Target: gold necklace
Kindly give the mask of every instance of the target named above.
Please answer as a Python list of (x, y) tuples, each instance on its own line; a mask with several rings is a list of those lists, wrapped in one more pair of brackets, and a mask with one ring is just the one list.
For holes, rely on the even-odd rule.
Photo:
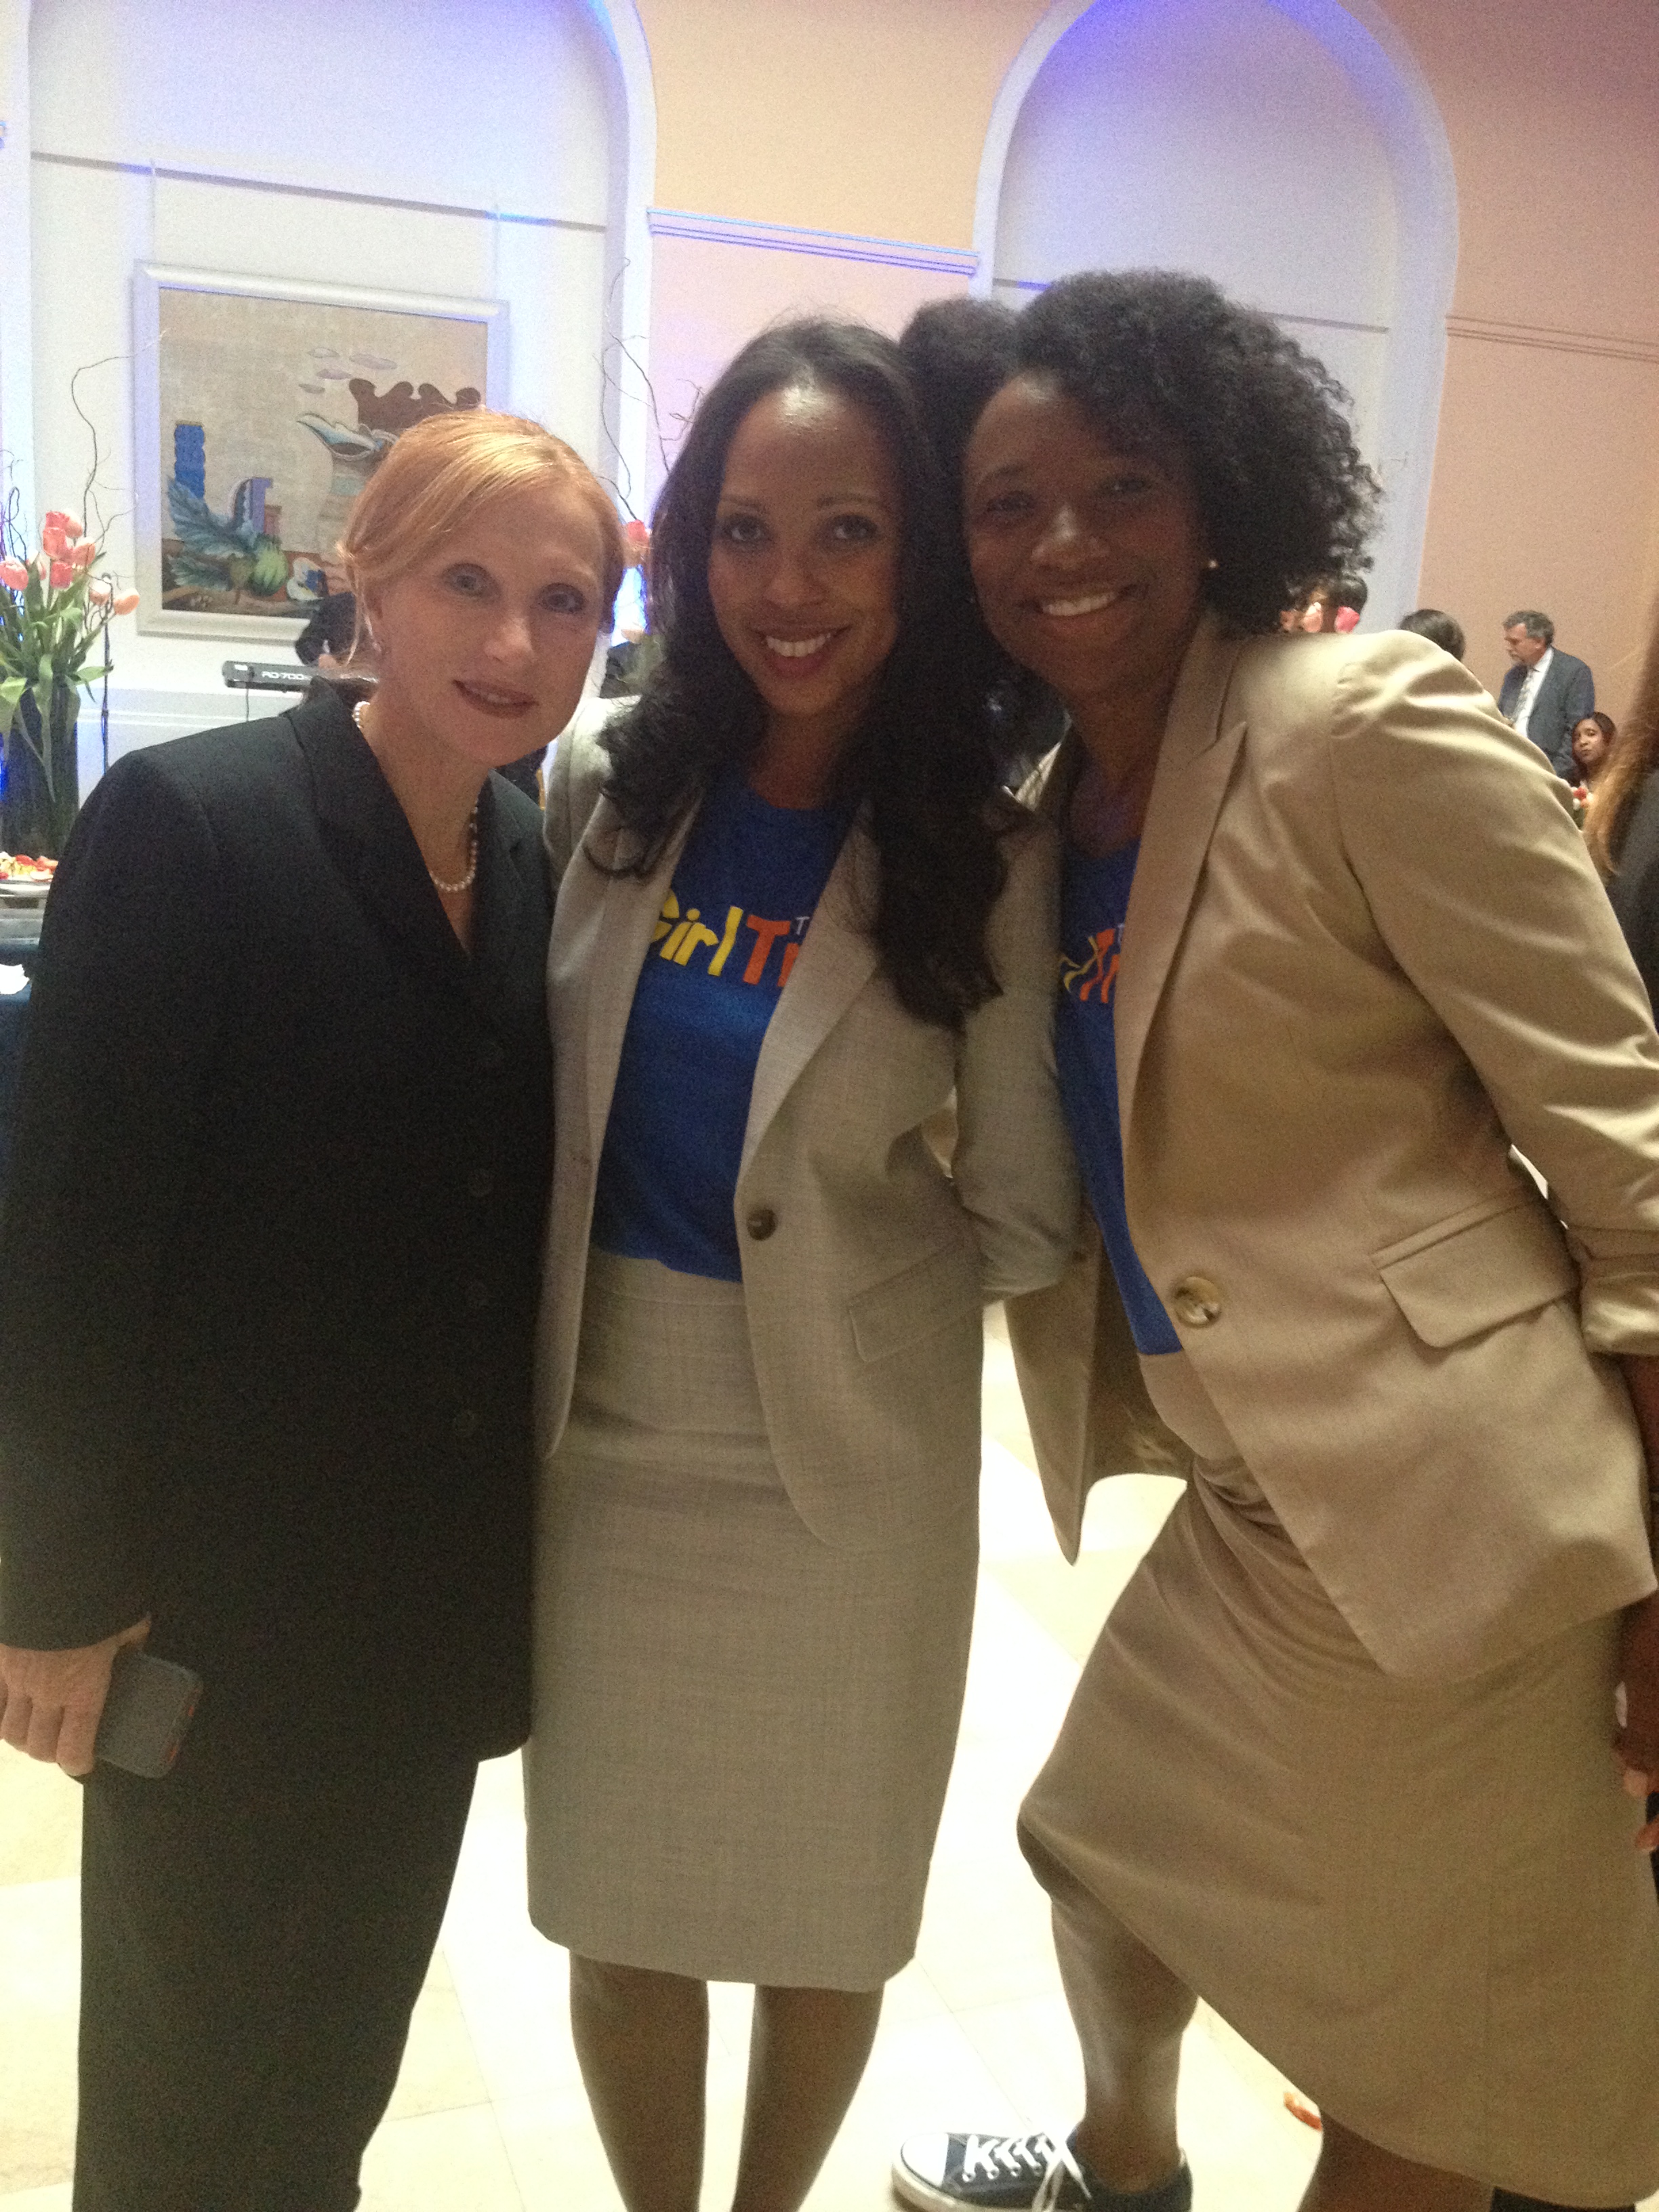
[[(467, 823), (469, 864), (462, 878), (453, 882), (445, 880), (428, 866), (427, 872), (433, 884), (443, 896), (456, 896), (470, 890), (475, 882), (477, 866), (477, 809), (476, 802)], [(359, 701), (352, 708), (352, 719), (360, 733), (367, 737), (362, 720), (363, 711), (368, 701)]]

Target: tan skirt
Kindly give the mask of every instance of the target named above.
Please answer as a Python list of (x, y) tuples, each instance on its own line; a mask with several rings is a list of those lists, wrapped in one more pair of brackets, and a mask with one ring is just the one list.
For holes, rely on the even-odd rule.
[(595, 1251), (589, 1262), (574, 1408), (544, 1483), (538, 1540), (536, 1723), (526, 1759), (531, 1916), (544, 1935), (586, 1957), (702, 1978), (785, 1986), (873, 1989), (911, 1958), (960, 1715), (974, 1602), (978, 1526), (972, 1509), (916, 1546), (848, 1555), (814, 1538), (792, 1505), (772, 1460), (752, 1365), (742, 1288)]
[(1632, 1848), (1641, 1809), (1623, 1795), (1610, 1753), (1617, 1620), (1597, 1620), (1468, 1682), (1427, 1686), (1384, 1676), (1352, 1635), (1237, 1457), (1205, 1460), (1109, 1618), (1085, 1669), (1056, 1746), (1022, 1808), (1028, 1838), (1088, 1891), (1337, 2121), (1400, 2156), (1556, 2202), (1602, 2206), (1640, 2197), (1659, 2186), (1659, 1921), (1649, 1863)]

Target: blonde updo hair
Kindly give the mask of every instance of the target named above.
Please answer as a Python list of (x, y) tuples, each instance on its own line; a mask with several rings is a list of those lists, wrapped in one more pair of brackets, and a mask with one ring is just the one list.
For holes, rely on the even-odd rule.
[(628, 558), (622, 527), (611, 496), (575, 450), (532, 420), (483, 409), (464, 409), (422, 419), (401, 434), (387, 451), (353, 507), (338, 550), (358, 611), (353, 659), (368, 641), (364, 599), (419, 567), (482, 508), (500, 498), (543, 486), (571, 492), (592, 510), (602, 546), (600, 628), (609, 628)]

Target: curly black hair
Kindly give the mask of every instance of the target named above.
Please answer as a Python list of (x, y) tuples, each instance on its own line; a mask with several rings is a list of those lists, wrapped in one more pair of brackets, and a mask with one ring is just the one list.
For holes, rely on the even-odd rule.
[(994, 354), (1006, 366), (998, 383), (1022, 372), (1049, 378), (1102, 432), (1127, 450), (1172, 442), (1186, 459), (1216, 567), (1205, 575), (1206, 598), (1237, 629), (1265, 633), (1321, 579), (1357, 574), (1370, 564), (1365, 550), (1380, 488), (1359, 455), (1345, 412), (1348, 397), (1328, 371), (1264, 313), (1234, 302), (1207, 278), (1164, 270), (1082, 273), (1056, 281), (1011, 320), (990, 302), (977, 303), (974, 322), (946, 319), (939, 307), (921, 311), (901, 340), (942, 440), (956, 443), (940, 464), (958, 472), (969, 428), (987, 398), (987, 361)]
[(877, 908), (868, 923), (892, 987), (912, 1014), (952, 1029), (1000, 988), (985, 944), (988, 915), (1005, 879), (994, 721), (966, 673), (970, 618), (953, 583), (957, 537), (913, 382), (894, 341), (858, 323), (811, 317), (777, 325), (750, 342), (703, 397), (655, 508), (651, 548), (651, 608), (662, 655), (639, 702), (600, 738), (611, 762), (605, 788), (632, 838), (624, 872), (647, 874), (675, 829), (726, 769), (752, 763), (764, 732), (763, 703), (720, 634), (707, 574), (728, 447), (749, 410), (773, 392), (803, 387), (836, 392), (873, 420), (892, 458), (902, 500), (897, 641), (882, 670), (869, 710), (840, 766), (836, 798), (862, 805), (881, 862)]

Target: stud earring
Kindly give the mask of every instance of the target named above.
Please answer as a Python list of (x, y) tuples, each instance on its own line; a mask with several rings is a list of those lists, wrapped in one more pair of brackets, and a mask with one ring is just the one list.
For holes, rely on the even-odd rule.
[(1205, 566), (1206, 571), (1216, 571), (1219, 566), (1218, 561), (1216, 557), (1212, 556), (1206, 560)]

